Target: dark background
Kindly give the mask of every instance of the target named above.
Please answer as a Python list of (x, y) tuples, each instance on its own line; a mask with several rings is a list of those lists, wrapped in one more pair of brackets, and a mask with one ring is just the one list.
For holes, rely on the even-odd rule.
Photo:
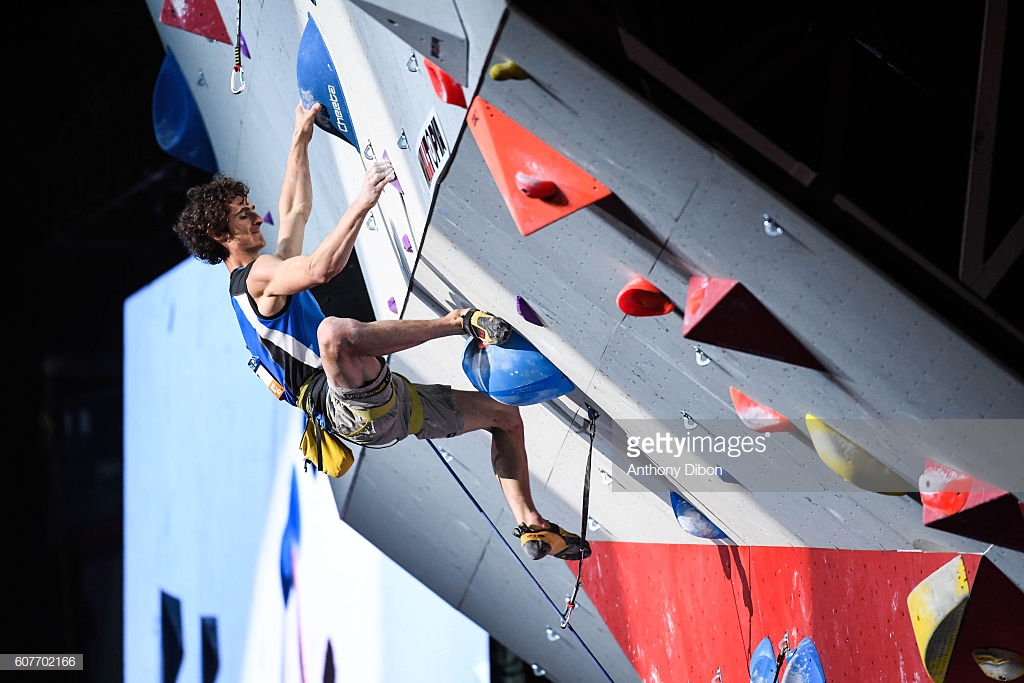
[(12, 426), (21, 445), (10, 456), (6, 513), (8, 584), (2, 653), (87, 653), (85, 681), (119, 681), (122, 677), (122, 310), (124, 299), (188, 257), (170, 229), (187, 187), (210, 178), (208, 174), (171, 158), (155, 142), (151, 105), (153, 89), (165, 52), (145, 1), (107, 0), (95, 3), (61, 3), (43, 8), (45, 33), (38, 49), (11, 71), (19, 82), (21, 125), (12, 127), (8, 143), (16, 150), (7, 199), (19, 218), (8, 223), (11, 270), (8, 293), (18, 315), (9, 317), (8, 347), (17, 349), (11, 361), (16, 388), (27, 387), (28, 398), (15, 393)]
[[(31, 26), (43, 32), (35, 47), (22, 53), (9, 74), (8, 154), (8, 296), (16, 305), (7, 319), (12, 391), (9, 426), (13, 435), (5, 510), (8, 592), (3, 652), (90, 653), (85, 680), (120, 681), (122, 664), (122, 309), (125, 298), (188, 257), (169, 229), (187, 188), (210, 176), (163, 153), (154, 137), (150, 99), (165, 52), (146, 3), (138, 0), (43, 5)], [(1018, 376), (1024, 367), (1022, 259), (985, 301), (948, 285), (955, 280), (967, 181), (985, 1), (941, 6), (925, 2), (731, 2), (683, 5), (671, 21), (654, 0), (513, 3), (637, 94), (729, 156), (853, 248)], [(989, 247), (993, 247), (1024, 214), (1023, 5), (1010, 1), (993, 173)], [(812, 186), (802, 188), (624, 54), (617, 34), (620, 28), (635, 36), (781, 148), (820, 172)], [(902, 251), (830, 203), (837, 191), (849, 197), (910, 248)]]

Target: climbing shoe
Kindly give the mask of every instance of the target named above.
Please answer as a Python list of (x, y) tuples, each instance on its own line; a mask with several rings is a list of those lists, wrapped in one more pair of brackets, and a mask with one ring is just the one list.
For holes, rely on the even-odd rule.
[(522, 546), (526, 555), (532, 559), (537, 560), (549, 555), (565, 560), (576, 560), (585, 559), (591, 555), (591, 549), (589, 543), (576, 534), (566, 531), (555, 524), (549, 522), (551, 528), (541, 530), (522, 524), (513, 531), (513, 535), (521, 540)]
[(476, 309), (470, 309), (463, 316), (463, 328), (465, 332), (476, 339), (483, 345), (501, 345), (508, 339), (511, 333), (511, 326), (504, 320), (487, 312)]

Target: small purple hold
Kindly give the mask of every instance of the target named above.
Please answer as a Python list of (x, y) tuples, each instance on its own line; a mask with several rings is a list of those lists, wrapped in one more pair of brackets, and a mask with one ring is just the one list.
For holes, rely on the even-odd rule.
[(406, 235), (402, 235), (402, 243), (405, 250), (410, 253), (413, 253), (413, 249), (410, 238)]
[(537, 314), (522, 297), (516, 295), (516, 307), (517, 311), (526, 321), (538, 326), (543, 326), (543, 323)]
[[(395, 180), (389, 182), (399, 193), (404, 195), (404, 191), (397, 177), (397, 170)], [(390, 161), (386, 149), (382, 154), (382, 158), (386, 161)]]
[(390, 297), (388, 300), (388, 308), (392, 313), (397, 314), (398, 312), (397, 305), (394, 297)]

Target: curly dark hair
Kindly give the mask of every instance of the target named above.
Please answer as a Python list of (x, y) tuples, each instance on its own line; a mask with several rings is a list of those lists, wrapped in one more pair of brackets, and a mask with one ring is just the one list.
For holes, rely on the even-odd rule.
[(226, 248), (213, 237), (218, 236), (223, 237), (228, 234), (229, 202), (236, 197), (247, 198), (250, 189), (244, 182), (218, 173), (213, 179), (206, 184), (190, 188), (187, 192), (187, 202), (172, 228), (187, 250), (196, 258), (210, 264), (220, 264), (228, 255)]

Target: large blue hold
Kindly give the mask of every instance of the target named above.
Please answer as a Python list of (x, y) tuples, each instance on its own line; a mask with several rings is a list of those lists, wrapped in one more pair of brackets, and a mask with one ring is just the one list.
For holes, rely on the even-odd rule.
[(316, 125), (327, 132), (333, 134), (351, 144), (358, 149), (358, 144), (347, 104), (336, 68), (321, 34), (311, 14), (308, 14), (308, 19), (301, 38), (298, 51), (296, 71), (300, 100), (307, 109), (312, 107), (314, 103), (320, 103), (322, 108), (315, 118)]
[(204, 121), (184, 74), (172, 52), (168, 48), (155, 84), (152, 101), (152, 112), (155, 137), (161, 149), (178, 160), (212, 174), (217, 171), (217, 163)]
[(479, 342), (472, 338), (468, 341), (461, 366), (475, 388), (504, 404), (518, 406), (536, 404), (567, 394), (575, 389), (574, 384), (524, 337), (514, 330), (508, 340), (500, 346), (491, 345), (481, 348)]

